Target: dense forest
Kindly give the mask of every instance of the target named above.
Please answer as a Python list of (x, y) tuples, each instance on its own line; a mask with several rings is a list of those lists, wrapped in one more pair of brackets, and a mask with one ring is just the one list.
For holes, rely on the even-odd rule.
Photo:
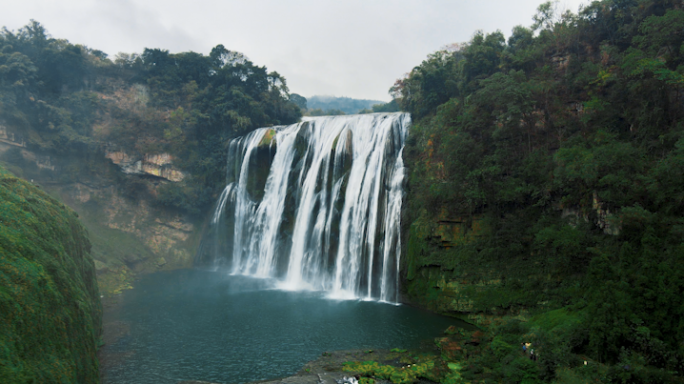
[[(565, 382), (601, 381), (631, 383), (681, 382), (684, 369), (684, 43), (684, 11), (680, 0), (605, 0), (593, 2), (576, 13), (557, 13), (553, 2), (540, 5), (531, 27), (517, 26), (507, 40), (501, 32), (477, 32), (469, 42), (432, 54), (404, 78), (397, 81), (391, 90), (402, 108), (411, 113), (414, 121), (405, 153), (410, 175), (406, 219), (407, 255), (404, 259), (405, 288), (410, 296), (441, 311), (532, 316), (531, 321), (501, 323), (489, 350), (471, 358), (467, 371), (471, 377), (506, 382), (532, 382), (540, 378)], [(534, 339), (541, 359), (538, 368), (520, 362), (519, 344)], [(587, 359), (599, 364), (592, 369), (581, 364)]]
[[(146, 49), (140, 54), (119, 54), (112, 60), (103, 52), (51, 37), (40, 23), (34, 21), (16, 32), (3, 29), (0, 35), (0, 125), (6, 126), (14, 140), (39, 153), (88, 158), (88, 162), (76, 161), (61, 172), (61, 179), (94, 178), (107, 174), (106, 165), (95, 160), (103, 158), (104, 150), (113, 146), (137, 153), (170, 153), (174, 158), (174, 164), (192, 176), (179, 183), (170, 183), (159, 190), (158, 202), (198, 213), (213, 202), (225, 179), (225, 144), (229, 139), (259, 127), (297, 122), (301, 115), (299, 107), (291, 101), (285, 79), (277, 73), (256, 65), (243, 55), (218, 45), (207, 55), (191, 52), (173, 53), (160, 49)], [(116, 180), (133, 196), (141, 192), (140, 180), (130, 179)], [(18, 154), (7, 153), (4, 159), (11, 163)]]

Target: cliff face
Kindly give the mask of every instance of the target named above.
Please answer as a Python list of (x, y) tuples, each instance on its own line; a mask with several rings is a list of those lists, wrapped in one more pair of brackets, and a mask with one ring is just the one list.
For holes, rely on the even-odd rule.
[(79, 213), (93, 243), (93, 254), (100, 289), (103, 295), (117, 294), (123, 290), (131, 287), (136, 275), (164, 270), (191, 267), (201, 228), (197, 221), (176, 209), (160, 206), (156, 203), (151, 191), (153, 186), (142, 182), (134, 192), (137, 198), (126, 195), (121, 185), (88, 184), (76, 182), (61, 184), (46, 184), (46, 188)]
[(175, 182), (179, 182), (183, 180), (185, 176), (182, 171), (175, 169), (172, 164), (173, 157), (167, 153), (157, 154), (145, 154), (142, 159), (135, 158), (122, 151), (106, 152), (105, 157), (111, 160), (114, 164), (119, 165), (124, 173), (139, 175), (149, 175), (154, 176)]
[[(473, 311), (473, 301), (462, 289), (470, 284), (467, 271), (454, 271), (449, 259), (449, 250), (458, 250), (473, 242), (476, 237), (482, 233), (482, 228), (480, 222), (470, 223), (462, 219), (446, 220), (437, 219), (433, 221), (419, 220), (411, 224), (403, 261), (405, 280), (405, 290), (411, 300), (438, 312), (447, 313), (468, 313)], [(477, 279), (476, 284), (484, 285), (485, 276), (470, 276), (471, 279)], [(500, 280), (494, 280), (491, 284), (500, 283)]]
[(20, 127), (0, 120), (0, 161), (16, 174), (41, 186), (78, 213), (90, 235), (100, 291), (105, 295), (120, 293), (123, 289), (130, 288), (136, 274), (191, 266), (199, 234), (198, 215), (189, 215), (188, 212), (160, 201), (160, 194), (166, 193), (172, 199), (188, 176), (177, 168), (174, 157), (160, 149), (159, 139), (142, 133), (123, 138), (111, 133), (123, 126), (131, 130), (129, 119), (145, 119), (161, 123), (168, 117), (168, 110), (145, 106), (149, 98), (147, 88), (140, 85), (127, 86), (118, 81), (99, 78), (106, 85), (94, 97), (105, 105), (99, 109), (100, 119), (87, 128), (98, 144), (86, 151), (69, 153), (47, 150), (26, 144)]
[(98, 364), (96, 356), (96, 346), (101, 333), (101, 307), (90, 243), (76, 213), (30, 183), (17, 178), (0, 168), (0, 329), (0, 383), (51, 382), (74, 383), (98, 383)]

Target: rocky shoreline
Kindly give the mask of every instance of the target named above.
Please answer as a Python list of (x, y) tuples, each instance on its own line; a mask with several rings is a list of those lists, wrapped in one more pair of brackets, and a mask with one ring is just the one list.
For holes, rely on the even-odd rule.
[[(366, 361), (370, 360), (375, 361), (384, 365), (390, 365), (396, 367), (402, 367), (405, 365), (400, 362), (401, 353), (394, 352), (386, 350), (347, 350), (343, 351), (324, 352), (318, 359), (311, 361), (304, 365), (301, 370), (294, 375), (282, 378), (262, 381), (252, 382), (248, 384), (338, 384), (355, 382), (358, 378), (351, 372), (343, 371), (344, 363), (352, 361)], [(179, 384), (219, 384), (219, 383), (192, 380), (179, 382)], [(389, 383), (389, 381), (383, 380), (376, 380), (377, 384)]]

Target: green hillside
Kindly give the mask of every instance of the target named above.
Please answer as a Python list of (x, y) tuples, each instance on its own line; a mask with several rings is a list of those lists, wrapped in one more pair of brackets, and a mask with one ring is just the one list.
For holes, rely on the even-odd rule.
[[(286, 80), (276, 72), (254, 64), (242, 54), (218, 45), (207, 55), (193, 52), (172, 53), (159, 48), (147, 48), (141, 53), (119, 54), (112, 59), (101, 51), (52, 37), (40, 23), (33, 21), (18, 31), (0, 30), (0, 130), (14, 143), (55, 160), (56, 173), (34, 165), (34, 169), (21, 165), (28, 177), (48, 179), (59, 182), (87, 181), (91, 184), (115, 182), (128, 195), (139, 196), (147, 184), (138, 177), (125, 177), (112, 172), (111, 162), (103, 158), (107, 152), (123, 152), (134, 157), (168, 154), (173, 158), (173, 166), (190, 176), (182, 181), (166, 185), (158, 190), (160, 204), (198, 213), (212, 204), (222, 188), (225, 177), (227, 140), (259, 127), (295, 123), (301, 116), (300, 108), (290, 101)], [(4, 161), (13, 162), (20, 158), (19, 148), (1, 155)]]
[(85, 231), (74, 212), (28, 182), (17, 178), (0, 168), (0, 330), (0, 383), (97, 383), (99, 379), (96, 346), (101, 334), (102, 312), (93, 261), (90, 255), (90, 244)]
[(603, 379), (614, 382), (660, 382), (682, 378), (684, 369), (684, 109), (684, 12), (679, 1), (605, 0), (587, 6), (578, 13), (555, 14), (553, 3), (542, 4), (531, 27), (515, 27), (507, 41), (501, 32), (478, 33), (458, 50), (435, 52), (392, 88), (401, 107), (412, 114), (414, 122), (405, 152), (410, 174), (405, 230), (403, 269), (404, 290), (412, 300), (440, 312), (469, 316), (487, 323), (504, 315), (526, 318), (544, 313), (562, 314), (559, 327), (524, 328), (546, 343), (540, 357), (549, 371), (544, 377), (552, 380), (558, 367), (575, 366), (582, 358), (631, 369), (609, 371)]

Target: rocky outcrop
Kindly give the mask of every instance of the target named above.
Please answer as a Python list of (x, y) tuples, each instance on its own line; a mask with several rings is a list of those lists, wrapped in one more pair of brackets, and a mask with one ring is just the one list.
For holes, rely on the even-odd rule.
[(76, 213), (30, 183), (15, 177), (0, 168), (0, 330), (0, 383), (52, 383), (97, 383), (99, 378), (96, 346), (101, 334), (101, 307), (90, 243), (86, 231), (79, 221)]
[(124, 150), (117, 150), (115, 151), (107, 151), (104, 156), (109, 159), (115, 164), (119, 166), (124, 173), (138, 175), (149, 175), (158, 177), (175, 182), (180, 182), (185, 178), (185, 174), (181, 171), (172, 166), (173, 158), (171, 155), (165, 153), (159, 154), (146, 154), (141, 157), (129, 155)]
[(500, 285), (501, 281), (497, 279), (484, 279), (478, 278), (474, 280), (472, 276), (460, 275), (455, 267), (444, 262), (438, 258), (433, 260), (435, 252), (444, 252), (456, 247), (466, 246), (485, 231), (483, 224), (478, 220), (468, 220), (461, 218), (453, 218), (441, 217), (435, 222), (427, 222), (417, 221), (411, 225), (406, 249), (403, 261), (404, 273), (406, 283), (404, 288), (408, 296), (408, 300), (435, 311), (445, 313), (470, 313), (474, 304), (466, 289)]
[(25, 141), (17, 134), (7, 131), (6, 127), (0, 124), (0, 156), (6, 157), (8, 153), (14, 152), (14, 156), (21, 159), (24, 162), (41, 170), (55, 171), (55, 165), (52, 160), (51, 156), (43, 154), (38, 154), (27, 149)]
[(269, 147), (275, 145), (277, 145), (276, 138), (276, 133), (275, 129), (267, 129), (264, 134), (259, 144), (259, 147)]
[(275, 129), (265, 129), (262, 138), (251, 157), (249, 167), (254, 176), (248, 179), (247, 191), (255, 201), (259, 201), (263, 198), (265, 187), (274, 157), (277, 149), (276, 134)]
[(336, 165), (342, 169), (337, 172), (346, 173), (351, 169), (353, 160), (353, 133), (349, 130), (344, 130), (334, 140), (332, 148), (333, 156), (333, 165)]
[(194, 221), (180, 214), (176, 211), (155, 205), (151, 199), (142, 198), (137, 200), (126, 198), (116, 186), (90, 186), (80, 183), (46, 187), (58, 195), (70, 206), (80, 213), (90, 233), (94, 246), (93, 256), (98, 265), (97, 272), (101, 291), (106, 295), (115, 294), (131, 287), (136, 274), (190, 267), (198, 241), (200, 228)]
[(8, 130), (6, 126), (0, 121), (0, 142), (14, 146), (21, 147), (26, 147), (26, 144), (22, 137)]
[[(99, 289), (105, 295), (117, 294), (131, 286), (137, 274), (161, 270), (190, 267), (196, 244), (194, 236), (200, 231), (194, 219), (187, 218), (184, 212), (157, 204), (156, 199), (159, 187), (184, 180), (185, 175), (173, 166), (173, 157), (165, 153), (158, 154), (130, 155), (128, 151), (111, 146), (100, 151), (74, 155), (55, 153), (48, 153), (24, 146), (17, 136), (10, 133), (3, 125), (0, 129), (0, 160), (7, 163), (12, 171), (57, 196), (80, 215), (89, 233), (93, 245), (92, 255), (96, 262)], [(88, 167), (81, 167), (83, 162), (88, 162)], [(142, 178), (137, 175), (155, 176)]]
[(603, 201), (599, 198), (598, 193), (594, 190), (591, 209), (581, 209), (578, 207), (563, 207), (561, 216), (569, 221), (569, 225), (574, 227), (582, 220), (587, 223), (593, 220), (594, 224), (598, 227), (603, 230), (604, 234), (615, 236), (619, 235), (621, 230), (621, 221), (618, 215), (613, 214)]

